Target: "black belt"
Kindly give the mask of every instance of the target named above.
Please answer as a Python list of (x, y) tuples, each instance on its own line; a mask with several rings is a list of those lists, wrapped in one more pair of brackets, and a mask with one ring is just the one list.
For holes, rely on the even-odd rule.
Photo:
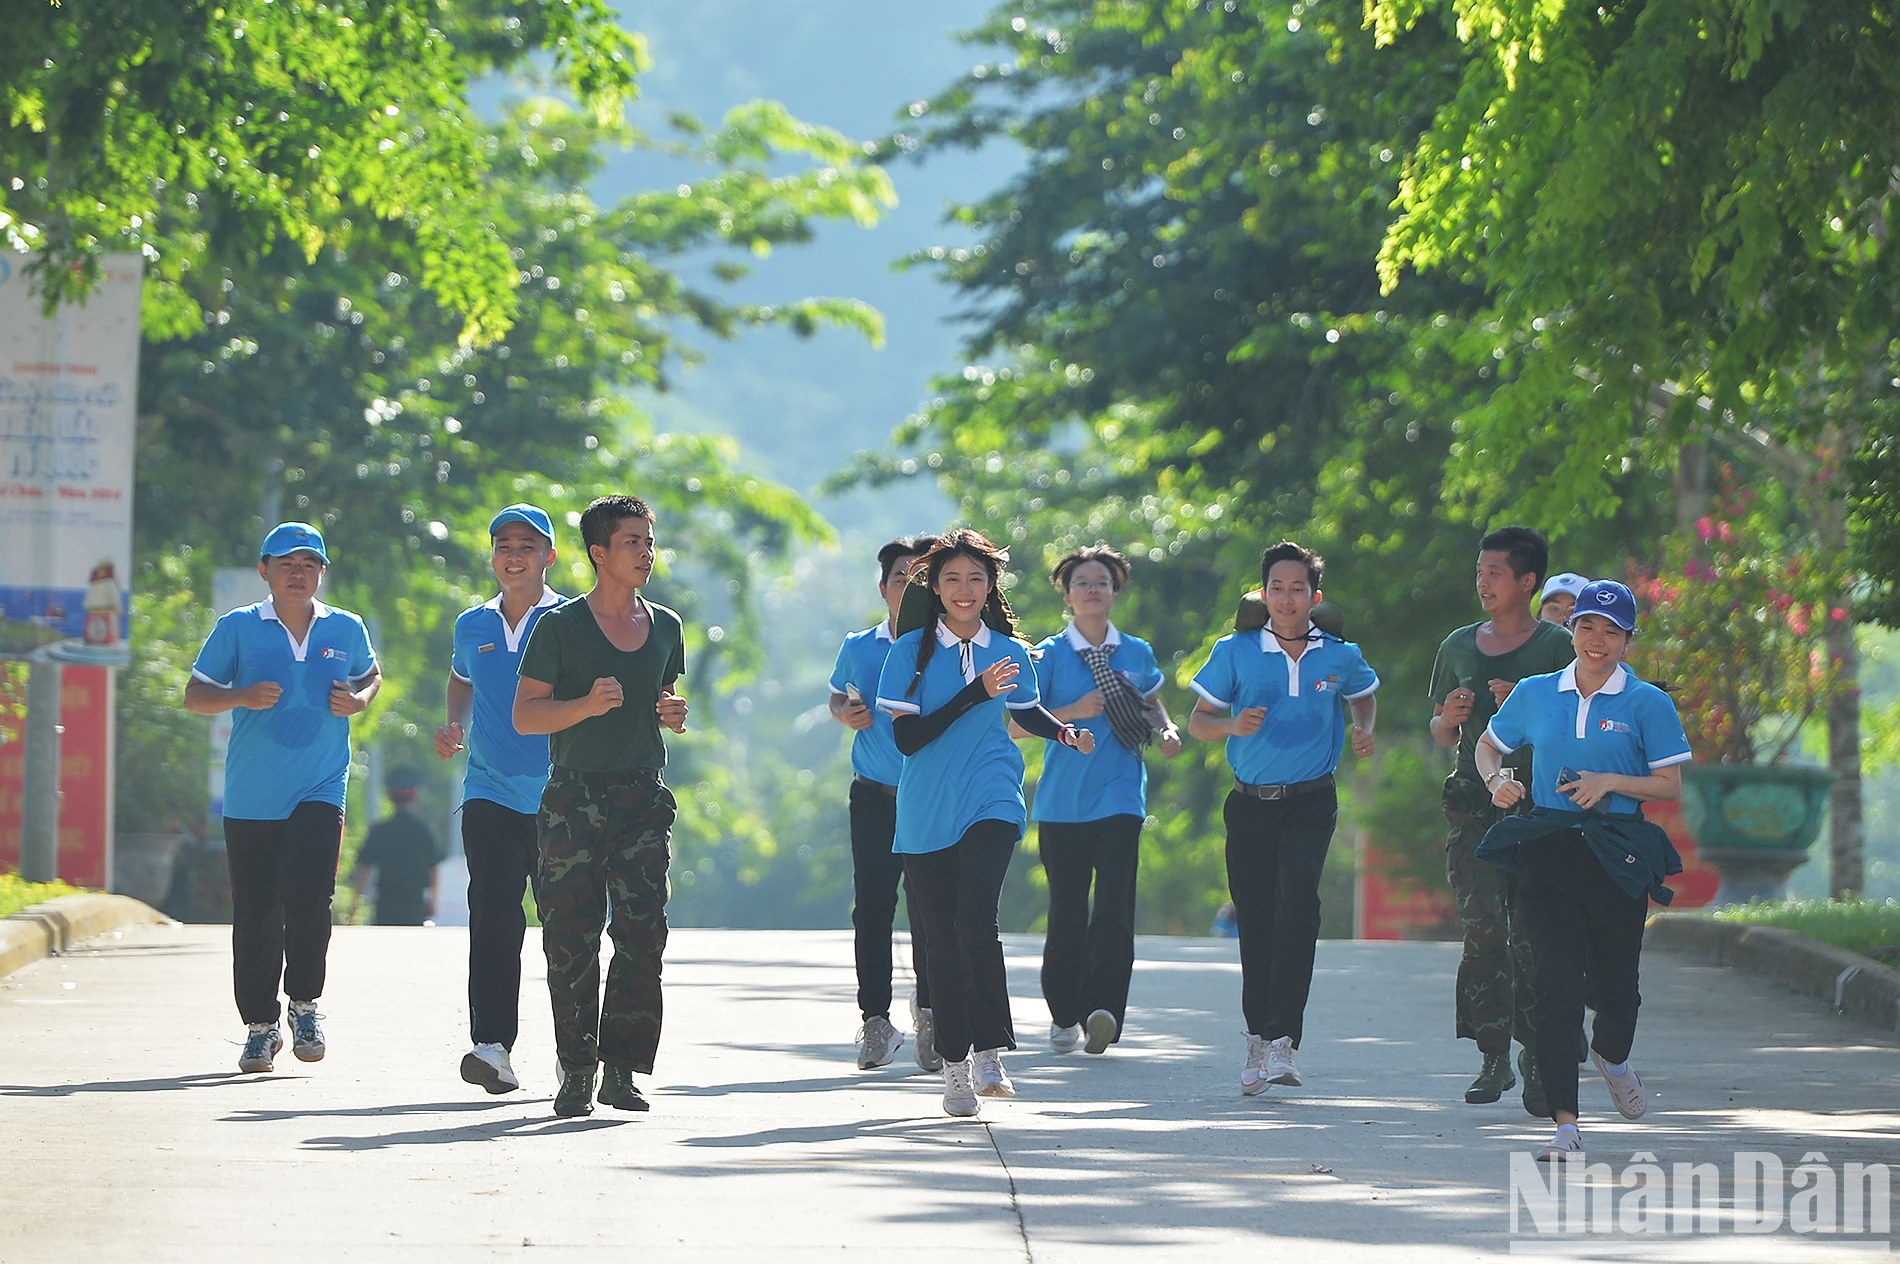
[(1255, 784), (1245, 783), (1236, 778), (1234, 788), (1237, 793), (1260, 800), (1273, 801), (1296, 797), (1332, 788), (1335, 782), (1334, 775), (1330, 773), (1318, 778), (1295, 783), (1279, 784)]
[(855, 774), (853, 783), (862, 784), (868, 788), (873, 789), (895, 799), (898, 793), (897, 787), (880, 782), (861, 774)]

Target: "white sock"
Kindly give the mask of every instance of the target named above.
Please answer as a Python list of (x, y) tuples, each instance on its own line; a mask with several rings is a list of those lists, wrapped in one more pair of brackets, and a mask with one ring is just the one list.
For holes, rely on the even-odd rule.
[(1620, 1063), (1614, 1064), (1605, 1063), (1605, 1069), (1612, 1074), (1620, 1076), (1630, 1073), (1630, 1066), (1627, 1059)]
[(1557, 1125), (1557, 1132), (1560, 1138), (1567, 1130), (1570, 1135), (1580, 1138), (1580, 1131), (1577, 1124), (1573, 1122)]

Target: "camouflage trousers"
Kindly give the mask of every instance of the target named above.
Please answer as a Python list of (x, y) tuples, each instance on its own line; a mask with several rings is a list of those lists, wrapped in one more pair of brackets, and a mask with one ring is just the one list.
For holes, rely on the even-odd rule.
[(1507, 1052), (1513, 1038), (1530, 1047), (1536, 1040), (1534, 966), (1518, 879), (1476, 857), (1477, 848), (1489, 827), (1506, 813), (1492, 804), (1480, 785), (1454, 780), (1447, 781), (1442, 802), (1449, 825), (1446, 858), (1448, 876), (1456, 898), (1462, 928), (1463, 950), (1456, 978), (1456, 1037), (1474, 1040), (1484, 1053)]
[[(544, 792), (537, 823), (538, 853), (535, 893), (542, 931), (558, 1061), (564, 1069), (587, 1072), (599, 1061), (645, 1074), (652, 1072), (662, 1027), (662, 959), (668, 933), (665, 906), (668, 894), (669, 838), (676, 814), (675, 798), (653, 772), (584, 773), (556, 767)], [(603, 1004), (600, 986), (600, 941), (604, 927), (614, 943)]]

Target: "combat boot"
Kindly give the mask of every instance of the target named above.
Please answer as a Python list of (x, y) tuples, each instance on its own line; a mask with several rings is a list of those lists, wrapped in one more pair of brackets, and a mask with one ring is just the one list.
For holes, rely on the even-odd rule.
[(1508, 1046), (1504, 1051), (1484, 1053), (1481, 1072), (1464, 1093), (1464, 1101), (1469, 1104), (1485, 1104), (1497, 1102), (1503, 1094), (1515, 1086), (1516, 1080), (1511, 1070)]
[(583, 1071), (562, 1067), (561, 1072), (561, 1084), (552, 1104), (556, 1116), (573, 1117), (591, 1115), (593, 1107), (594, 1068), (590, 1066)]
[(1550, 1111), (1542, 1083), (1536, 1056), (1530, 1047), (1522, 1046), (1517, 1057), (1518, 1071), (1523, 1080), (1522, 1100), (1525, 1109), (1532, 1117), (1551, 1118)]
[(604, 1066), (598, 1098), (601, 1104), (628, 1111), (648, 1111), (649, 1104), (632, 1080), (630, 1071), (615, 1066), (610, 1063)]

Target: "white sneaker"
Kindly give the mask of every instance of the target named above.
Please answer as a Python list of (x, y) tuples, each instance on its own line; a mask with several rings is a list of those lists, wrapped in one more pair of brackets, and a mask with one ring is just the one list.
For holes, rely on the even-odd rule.
[(1591, 1050), (1590, 1060), (1602, 1075), (1616, 1108), (1623, 1117), (1633, 1120), (1642, 1118), (1646, 1113), (1647, 1101), (1643, 1083), (1637, 1072), (1626, 1060), (1622, 1074), (1616, 1073), (1595, 1050)]
[(1566, 1161), (1574, 1157), (1580, 1159), (1584, 1157), (1584, 1149), (1579, 1130), (1575, 1124), (1558, 1125), (1553, 1139), (1545, 1143), (1536, 1156), (1538, 1162), (1557, 1162)]
[(1267, 1051), (1267, 1044), (1258, 1034), (1246, 1033), (1247, 1055), (1240, 1077), (1243, 1095), (1257, 1095), (1266, 1091), (1268, 1084), (1265, 1074)]
[(897, 1050), (903, 1042), (903, 1035), (896, 1030), (887, 1017), (877, 1016), (865, 1020), (859, 1032), (860, 1047), (857, 1062), (858, 1069), (867, 1070), (886, 1065), (892, 1061)]
[(1073, 1052), (1079, 1047), (1083, 1035), (1081, 1025), (1075, 1025), (1064, 1027), (1052, 1023), (1049, 1033), (1049, 1042), (1052, 1051), (1058, 1054), (1065, 1054)]
[(979, 1113), (980, 1105), (975, 1086), (970, 1062), (967, 1057), (959, 1061), (943, 1063), (942, 1071), (944, 1084), (943, 1109), (946, 1114), (955, 1117), (974, 1117)]
[(293, 1052), (296, 1058), (305, 1062), (315, 1062), (323, 1059), (326, 1052), (326, 1044), (319, 1020), (321, 1016), (318, 1012), (314, 1002), (291, 1001), (288, 1006), (288, 1020), (292, 1035)]
[(1294, 1048), (1290, 1037), (1282, 1036), (1268, 1043), (1266, 1059), (1266, 1078), (1270, 1084), (1299, 1087), (1302, 1081), (1294, 1059)]
[(481, 1087), (492, 1096), (520, 1089), (520, 1083), (511, 1066), (508, 1050), (499, 1043), (476, 1044), (461, 1060), (460, 1071), (463, 1081)]
[(914, 1028), (914, 1056), (918, 1066), (927, 1071), (940, 1071), (943, 1067), (943, 1060), (934, 1048), (934, 1016), (931, 1009), (919, 1007), (914, 993), (910, 1002)]
[(1009, 1098), (1015, 1096), (1015, 1088), (1002, 1063), (999, 1049), (978, 1050), (974, 1056), (974, 1071), (975, 1091), (979, 1096)]
[(1085, 1022), (1087, 1037), (1085, 1052), (1092, 1055), (1102, 1055), (1114, 1041), (1119, 1033), (1118, 1025), (1113, 1015), (1106, 1010), (1098, 1009), (1089, 1014)]

